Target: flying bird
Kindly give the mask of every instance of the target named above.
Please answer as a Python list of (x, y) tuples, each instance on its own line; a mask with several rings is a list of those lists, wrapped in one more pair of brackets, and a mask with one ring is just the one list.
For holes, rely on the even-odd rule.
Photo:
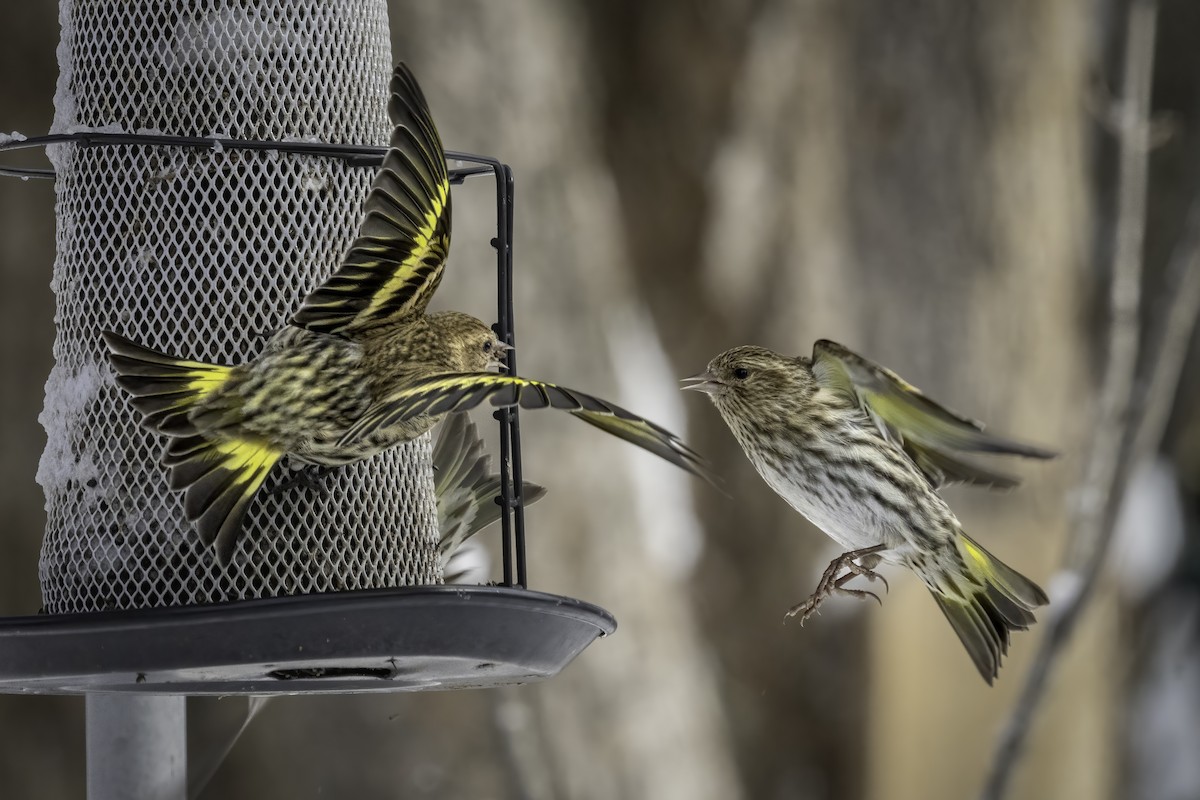
[(443, 275), (452, 231), (450, 181), (440, 138), (423, 95), (409, 68), (400, 63), (391, 78), (388, 111), (393, 127), (390, 145), (367, 198), (359, 233), (333, 274), (305, 298), (287, 326), (274, 335), (257, 357), (243, 364), (228, 366), (188, 360), (150, 350), (113, 332), (103, 332), (119, 385), (128, 391), (146, 426), (170, 438), (161, 462), (170, 470), (170, 486), (184, 492), (184, 509), (205, 544), (214, 545), (220, 564), (231, 560), (248, 506), (275, 465), (286, 456), (302, 464), (335, 467), (357, 461), (424, 434), (444, 415), (490, 402), (493, 407), (560, 408), (603, 430), (650, 451), (697, 475), (706, 474), (701, 458), (672, 433), (609, 402), (578, 391), (491, 370), (503, 364), (508, 345), (480, 320), (459, 312), (427, 313), (427, 306)]
[(816, 342), (811, 358), (785, 356), (761, 347), (743, 345), (719, 354), (683, 388), (706, 392), (758, 473), (779, 496), (848, 551), (830, 563), (812, 597), (788, 611), (805, 621), (831, 593), (880, 599), (873, 593), (844, 586), (857, 575), (874, 580), (880, 562), (908, 567), (925, 583), (986, 681), (991, 684), (1008, 649), (1011, 630), (1024, 630), (1035, 621), (1033, 610), (1049, 602), (1044, 591), (971, 540), (937, 490), (944, 484), (958, 482), (1001, 487), (1015, 486), (1018, 480), (980, 463), (971, 454), (1002, 454), (1047, 459), (1054, 453), (986, 433), (982, 424), (959, 415), (934, 402), (896, 374), (829, 340)]

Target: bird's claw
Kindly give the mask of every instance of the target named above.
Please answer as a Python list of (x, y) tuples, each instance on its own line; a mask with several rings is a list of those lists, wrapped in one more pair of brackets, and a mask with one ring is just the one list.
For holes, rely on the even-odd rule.
[(869, 590), (851, 589), (836, 585), (834, 591), (841, 595), (850, 596), (863, 600), (870, 598), (875, 600), (882, 608), (882, 600), (877, 594)]
[[(882, 583), (885, 589), (885, 593), (890, 593), (890, 587), (885, 577), (873, 570), (858, 563), (854, 559), (850, 559), (845, 562), (844, 566), (852, 576), (859, 576), (864, 577), (871, 582), (878, 580)], [(839, 589), (841, 584), (838, 584)]]
[(877, 579), (883, 583), (886, 592), (890, 591), (887, 580), (871, 568), (858, 563), (857, 559), (874, 555), (887, 548), (883, 544), (844, 553), (831, 561), (822, 576), (814, 593), (803, 602), (792, 607), (785, 615), (785, 621), (799, 614), (802, 628), (805, 621), (815, 613), (825, 599), (835, 593), (855, 597), (861, 600), (872, 598), (882, 607), (882, 600), (876, 593), (866, 590), (846, 588), (845, 584), (855, 577), (861, 576), (872, 582)]
[(785, 615), (784, 622), (800, 613), (800, 625), (802, 628), (806, 620), (814, 614), (819, 614), (819, 607), (824, 597), (817, 597), (815, 594), (805, 601), (796, 605), (789, 609)]

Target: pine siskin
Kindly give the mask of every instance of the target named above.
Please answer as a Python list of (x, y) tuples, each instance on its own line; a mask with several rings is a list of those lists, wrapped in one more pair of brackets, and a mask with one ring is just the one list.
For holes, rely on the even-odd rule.
[(170, 468), (171, 487), (185, 490), (185, 511), (206, 544), (215, 544), (219, 562), (230, 561), (248, 505), (275, 464), (286, 455), (302, 463), (333, 467), (359, 460), (427, 432), (444, 413), (469, 409), (489, 399), (492, 405), (565, 409), (589, 423), (644, 448), (695, 474), (704, 473), (700, 458), (673, 434), (604, 400), (554, 385), (491, 372), (508, 348), (482, 321), (458, 312), (425, 313), (442, 276), (450, 240), (450, 184), (441, 142), (422, 93), (408, 68), (400, 64), (392, 77), (388, 112), (394, 126), (390, 146), (367, 199), (358, 236), (331, 277), (309, 294), (286, 328), (274, 335), (258, 358), (235, 367), (206, 364), (157, 353), (113, 333), (103, 333), (120, 385), (129, 391), (147, 426), (171, 438), (162, 462)]
[(757, 471), (778, 495), (848, 551), (829, 565), (814, 595), (789, 611), (789, 617), (800, 613), (802, 623), (830, 593), (879, 598), (870, 592), (844, 588), (856, 574), (874, 579), (880, 561), (911, 568), (928, 587), (986, 681), (992, 684), (1009, 643), (1009, 631), (1027, 629), (1035, 620), (1032, 610), (1049, 602), (1039, 587), (995, 558), (965, 534), (960, 523), (936, 490), (945, 483), (960, 482), (1006, 487), (1018, 481), (968, 460), (964, 453), (1010, 454), (1036, 458), (1053, 458), (1053, 453), (986, 434), (980, 423), (959, 416), (931, 400), (895, 374), (828, 340), (817, 341), (811, 358), (790, 358), (760, 347), (741, 346), (718, 355), (688, 388), (707, 393)]

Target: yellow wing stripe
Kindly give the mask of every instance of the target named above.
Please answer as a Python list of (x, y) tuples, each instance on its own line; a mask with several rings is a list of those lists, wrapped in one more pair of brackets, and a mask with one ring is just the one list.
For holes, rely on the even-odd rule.
[[(259, 442), (249, 442), (237, 440), (226, 440), (215, 443), (214, 449), (223, 456), (223, 466), (238, 473), (242, 476), (251, 472), (261, 472), (252, 478), (252, 493), (262, 483), (268, 470), (284, 453)], [(238, 483), (246, 483), (244, 477)]]
[(437, 187), (438, 196), (431, 198), (433, 208), (425, 214), (424, 223), (414, 236), (414, 246), (410, 255), (401, 262), (400, 266), (375, 295), (362, 313), (369, 318), (394, 296), (407, 287), (412, 277), (412, 273), (431, 252), (430, 243), (447, 202), (450, 187), (447, 181)]
[(203, 368), (188, 371), (185, 376), (191, 379), (186, 385), (188, 390), (195, 392), (201, 396), (206, 396), (222, 385), (228, 377), (231, 368), (214, 366), (198, 365)]
[(455, 373), (430, 377), (394, 392), (387, 398), (370, 409), (348, 430), (339, 443), (346, 445), (405, 421), (424, 416), (435, 416), (474, 408), (488, 399), (493, 407), (519, 406), (524, 409), (555, 408), (569, 412), (588, 423), (657, 455), (694, 474), (712, 480), (702, 458), (671, 432), (612, 403), (578, 391), (548, 383), (495, 373)]
[(451, 224), (451, 200), (449, 176), (440, 139), (425, 99), (411, 72), (401, 63), (392, 76), (388, 113), (394, 127), (387, 153), (366, 200), (360, 230), (335, 272), (309, 294), (291, 321), (298, 326), (325, 333), (343, 333), (378, 326), (424, 312), (441, 278), (449, 247)]
[(961, 537), (958, 542), (962, 548), (969, 557), (973, 563), (974, 567), (968, 567), (969, 572), (984, 576), (989, 576), (993, 574), (991, 566), (991, 561), (985, 553), (971, 541), (965, 537)]

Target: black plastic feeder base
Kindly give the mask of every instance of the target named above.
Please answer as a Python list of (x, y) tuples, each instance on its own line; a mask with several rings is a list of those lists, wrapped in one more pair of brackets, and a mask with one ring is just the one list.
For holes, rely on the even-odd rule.
[(425, 586), (406, 588), (275, 598), (191, 607), (0, 618), (0, 693), (73, 694), (96, 692), (136, 692), (200, 695), (351, 693), (488, 687), (537, 681), (557, 674), (596, 638), (614, 632), (616, 620), (602, 608), (574, 599), (514, 588)]

